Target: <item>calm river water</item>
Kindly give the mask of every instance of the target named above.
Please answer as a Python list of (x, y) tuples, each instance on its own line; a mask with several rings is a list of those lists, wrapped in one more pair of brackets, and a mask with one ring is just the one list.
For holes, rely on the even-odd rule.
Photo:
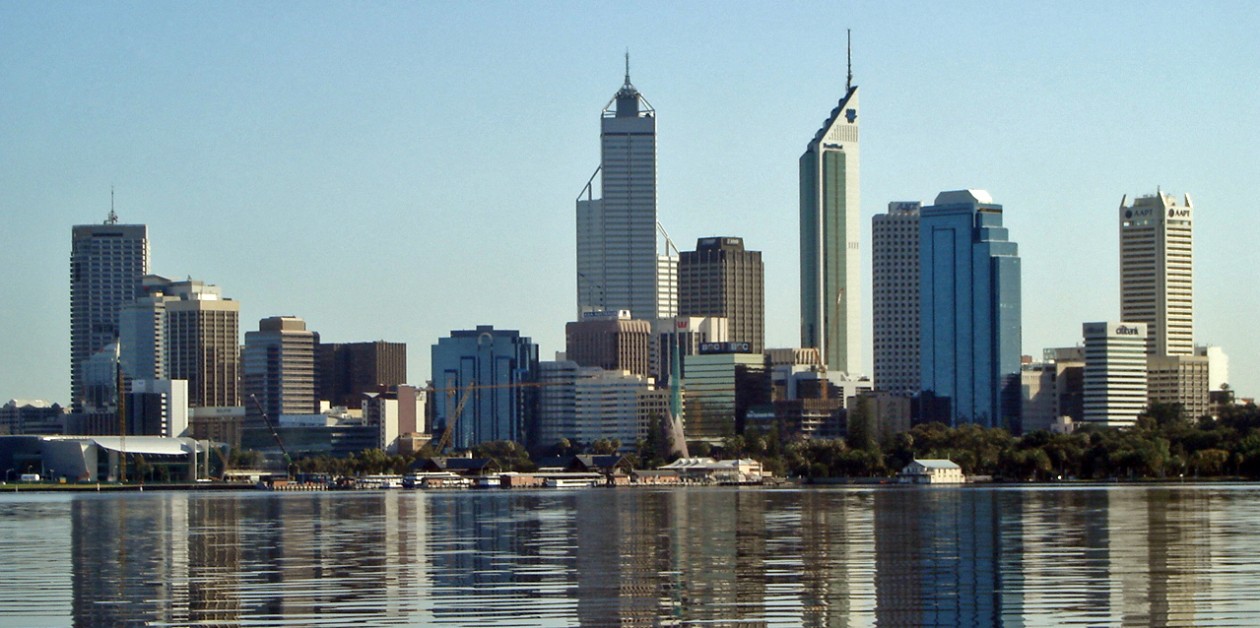
[(599, 625), (981, 625), (1260, 625), (1260, 485), (1123, 486), (1076, 487), (856, 488), (793, 489), (722, 488), (531, 491), (262, 493), (0, 494), (0, 625), (466, 625), (470, 626)]

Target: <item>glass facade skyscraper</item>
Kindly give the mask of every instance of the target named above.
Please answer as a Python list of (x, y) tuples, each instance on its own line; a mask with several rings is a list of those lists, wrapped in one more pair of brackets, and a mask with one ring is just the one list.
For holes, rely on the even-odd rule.
[[(538, 369), (538, 346), (515, 330), (497, 330), (490, 326), (478, 326), (473, 330), (456, 330), (432, 346), (432, 373), (434, 392), (434, 434), (441, 434), (452, 421), (456, 428), (452, 441), (454, 449), (465, 449), (487, 441), (509, 440), (525, 444), (532, 423), (536, 389), (527, 385), (536, 381)], [(454, 412), (464, 394), (472, 396), (465, 404), (457, 421)]]
[(1002, 206), (994, 203), (989, 193), (981, 190), (942, 191), (933, 204), (920, 211), (920, 275), (921, 387), (925, 396), (924, 417), (953, 424), (975, 423), (988, 427), (1016, 427), (1020, 411), (1021, 301), (1020, 262), (1017, 244), (1008, 239), (1008, 230), (1002, 226)]
[(856, 373), (861, 370), (860, 269), (860, 229), (858, 88), (850, 84), (845, 95), (818, 131), (799, 160), (801, 269), (801, 346), (819, 348), (828, 370)]
[[(654, 109), (630, 82), (628, 60), (624, 84), (603, 109), (601, 117), (601, 165), (582, 191), (576, 203), (577, 300), (579, 317), (588, 312), (630, 310), (634, 319), (651, 320), (675, 315), (677, 262), (666, 249), (664, 256), (657, 254), (656, 118)], [(599, 177), (600, 197), (595, 199), (595, 178)]]

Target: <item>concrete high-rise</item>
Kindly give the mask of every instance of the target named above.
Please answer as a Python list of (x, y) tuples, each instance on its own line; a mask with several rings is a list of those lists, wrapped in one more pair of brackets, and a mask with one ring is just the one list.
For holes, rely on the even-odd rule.
[[(626, 76), (623, 84), (601, 113), (601, 164), (582, 191), (576, 203), (578, 317), (588, 312), (629, 310), (635, 319), (650, 320), (674, 315), (676, 259), (670, 257), (668, 246), (662, 256), (657, 251), (656, 112), (631, 83), (627, 58)], [(595, 176), (599, 176), (600, 198), (595, 198)]]
[(1133, 425), (1148, 404), (1148, 379), (1145, 346), (1147, 331), (1145, 324), (1124, 322), (1098, 322), (1083, 324), (1084, 347), (1083, 422), (1106, 427), (1124, 427)]
[(241, 377), (239, 316), (240, 306), (238, 302), (223, 298), (218, 287), (190, 280), (172, 283), (169, 294), (176, 299), (166, 304), (166, 347), (166, 378), (188, 380), (188, 402), (191, 407), (229, 407), (241, 405), (239, 391)]
[(1120, 241), (1121, 318), (1125, 321), (1146, 323), (1148, 331), (1147, 354), (1152, 355), (1193, 355), (1193, 204), (1187, 193), (1182, 206), (1172, 195), (1158, 191), (1155, 195), (1136, 197), (1132, 205), (1126, 205), (1127, 197), (1123, 198), (1119, 209)]
[[(242, 384), (243, 402), (249, 418), (243, 428), (247, 431), (266, 427), (257, 414), (259, 405), (275, 425), (283, 414), (313, 414), (319, 411), (316, 389), (316, 374), (315, 357), (319, 339), (318, 333), (308, 330), (304, 319), (290, 316), (276, 316), (259, 320), (259, 330), (246, 332), (243, 354), (243, 373)], [(249, 399), (251, 395), (258, 400), (257, 406)], [(259, 435), (246, 433), (246, 437)]]
[(846, 93), (817, 132), (799, 161), (800, 217), (801, 346), (820, 348), (825, 363), (829, 370), (853, 373), (860, 372), (862, 355), (860, 304), (860, 230), (858, 88), (852, 84), (851, 71)]
[(651, 369), (652, 322), (631, 319), (628, 311), (614, 313), (590, 313), (580, 321), (571, 322), (566, 325), (566, 357), (581, 366), (598, 367), (615, 372), (626, 371), (647, 378)]
[(319, 397), (335, 406), (356, 407), (365, 393), (386, 391), (390, 388), (404, 384), (407, 379), (406, 343), (383, 341), (343, 343), (322, 343), (318, 349)]
[(142, 296), (123, 308), (120, 314), (120, 358), (126, 379), (175, 379), (188, 381), (188, 406), (193, 407), (230, 407), (239, 405), (240, 363), (239, 303), (222, 297), (219, 287), (194, 280), (174, 281), (155, 275), (147, 275), (142, 282)]
[(71, 398), (74, 411), (82, 411), (84, 397), (81, 363), (106, 346), (118, 340), (120, 310), (139, 296), (142, 278), (148, 273), (149, 249), (146, 225), (117, 225), (117, 217), (111, 209), (108, 220), (102, 225), (80, 225), (72, 227), (72, 247), (70, 260), (71, 334)]
[[(483, 325), (471, 330), (456, 330), (432, 346), (433, 422), (435, 438), (452, 423), (456, 426), (451, 445), (457, 449), (465, 449), (487, 441), (509, 440), (524, 444), (532, 436), (535, 389), (528, 385), (536, 381), (538, 365), (538, 346), (515, 330), (496, 330), (491, 326)], [(464, 395), (471, 395), (457, 418), (454, 412)]]
[(695, 251), (681, 252), (679, 262), (679, 317), (724, 317), (728, 319), (729, 341), (750, 343), (752, 353), (760, 353), (765, 349), (765, 323), (764, 268), (760, 251), (745, 250), (742, 237), (710, 237), (698, 239)]
[(874, 383), (877, 390), (911, 397), (920, 391), (919, 312), (919, 215), (921, 207), (919, 202), (890, 202), (887, 213), (874, 216), (872, 221), (873, 349)]
[(989, 427), (1012, 427), (1018, 425), (1021, 400), (1021, 294), (1019, 246), (1008, 239), (1008, 230), (1002, 226), (1002, 208), (983, 189), (941, 192), (933, 204), (920, 211), (920, 343), (921, 389), (934, 403), (924, 404), (931, 418), (952, 424), (975, 423)]

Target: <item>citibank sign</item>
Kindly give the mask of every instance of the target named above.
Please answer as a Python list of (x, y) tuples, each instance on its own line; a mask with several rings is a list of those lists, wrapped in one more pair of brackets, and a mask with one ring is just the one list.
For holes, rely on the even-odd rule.
[(1115, 335), (1126, 336), (1136, 336), (1140, 335), (1140, 331), (1137, 327), (1133, 327), (1121, 325), (1115, 328)]

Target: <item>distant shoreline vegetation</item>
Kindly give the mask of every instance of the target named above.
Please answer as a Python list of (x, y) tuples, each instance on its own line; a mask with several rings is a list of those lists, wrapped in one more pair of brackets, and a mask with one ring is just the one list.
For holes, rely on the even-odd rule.
[[(766, 471), (778, 477), (809, 479), (834, 478), (892, 478), (914, 458), (952, 459), (968, 477), (987, 476), (999, 481), (1214, 479), (1229, 478), (1260, 479), (1260, 410), (1254, 405), (1224, 407), (1219, 418), (1186, 419), (1177, 404), (1153, 404), (1132, 428), (1099, 428), (1083, 425), (1070, 434), (1036, 432), (1017, 437), (1000, 428), (986, 428), (970, 424), (952, 427), (937, 423), (922, 424), (878, 442), (868, 430), (852, 429), (847, 437), (838, 439), (782, 440), (774, 429), (727, 437), (721, 444), (691, 443), (691, 454), (721, 459), (752, 458), (762, 462)], [(294, 471), (351, 476), (384, 473), (406, 473), (417, 460), (436, 456), (427, 447), (413, 456), (391, 455), (369, 449), (347, 458), (317, 457), (298, 458), (293, 465)], [(614, 441), (597, 441), (583, 448), (564, 441), (532, 457), (525, 447), (507, 440), (480, 444), (470, 452), (473, 457), (493, 459), (502, 471), (535, 472), (540, 456), (580, 453), (612, 454), (621, 444)], [(670, 462), (667, 444), (655, 439), (640, 442), (627, 457), (634, 468), (654, 468)], [(253, 452), (242, 452), (239, 463), (248, 463)]]

